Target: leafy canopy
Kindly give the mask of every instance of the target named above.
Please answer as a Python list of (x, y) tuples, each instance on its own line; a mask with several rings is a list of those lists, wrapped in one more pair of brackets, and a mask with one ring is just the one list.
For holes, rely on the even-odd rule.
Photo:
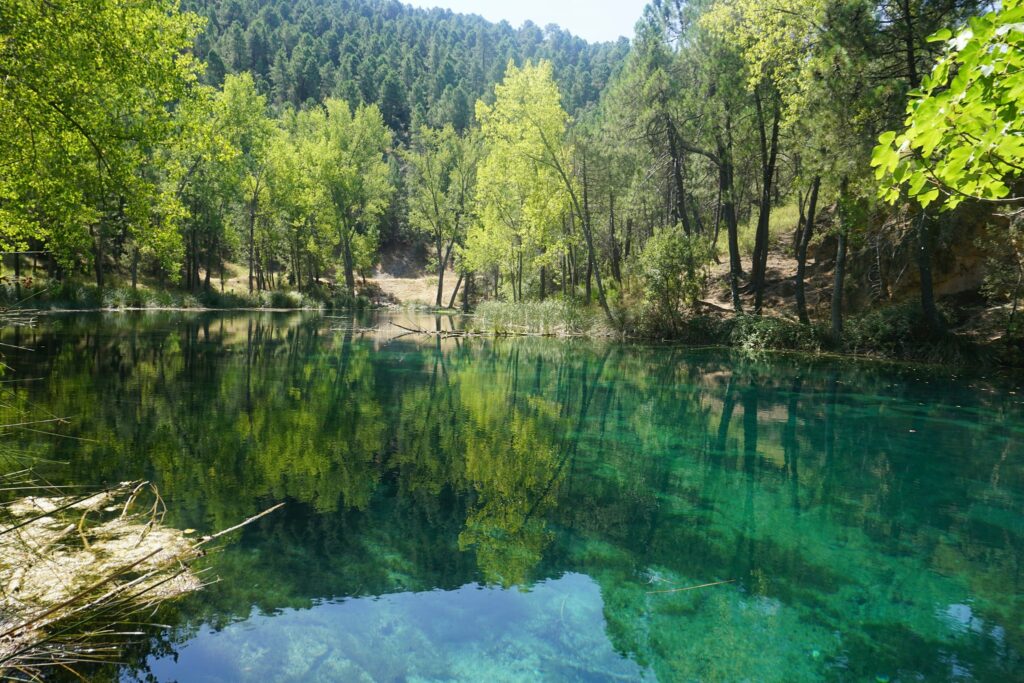
[(1024, 173), (1024, 113), (1020, 110), (1024, 99), (1024, 0), (1004, 0), (1000, 9), (973, 19), (956, 33), (946, 28), (929, 37), (932, 42), (946, 41), (945, 50), (930, 75), (924, 78), (920, 89), (911, 93), (904, 132), (888, 131), (881, 136), (871, 161), (881, 182), (880, 197), (893, 204), (905, 193), (924, 207), (936, 202), (948, 210), (969, 199), (1000, 203), (1018, 201), (1024, 197), (1014, 195), (1013, 180)]

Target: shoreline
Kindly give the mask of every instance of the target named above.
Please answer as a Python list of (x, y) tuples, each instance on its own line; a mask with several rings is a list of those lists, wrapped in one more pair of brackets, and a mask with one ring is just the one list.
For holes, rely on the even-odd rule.
[[(1007, 346), (997, 341), (981, 342), (953, 333), (948, 336), (957, 349), (971, 351), (971, 357), (960, 357), (955, 359), (918, 357), (877, 352), (847, 352), (824, 348), (788, 348), (781, 345), (756, 348), (745, 347), (744, 343), (721, 338), (697, 343), (687, 340), (685, 334), (679, 338), (671, 338), (619, 333), (594, 333), (586, 331), (568, 333), (502, 329), (444, 330), (412, 329), (397, 325), (409, 335), (423, 335), (445, 339), (462, 338), (498, 339), (517, 338), (542, 338), (566, 341), (587, 341), (661, 347), (676, 347), (694, 351), (707, 350), (723, 350), (744, 353), (751, 356), (766, 354), (815, 358), (936, 367), (954, 370), (967, 367), (979, 367), (1003, 372), (1018, 373), (1024, 371), (1024, 364), (1008, 361), (1001, 352)], [(330, 313), (345, 313), (353, 315), (363, 312), (381, 314), (409, 314), (432, 317), (478, 317), (458, 310), (447, 311), (429, 308), (373, 307), (358, 310), (303, 307), (299, 308), (213, 307), (172, 307), (81, 308), (77, 309), (5, 309), (0, 316), (57, 317), (63, 315), (142, 313), (208, 314), (213, 313), (268, 313), (273, 314), (312, 313), (330, 317)]]

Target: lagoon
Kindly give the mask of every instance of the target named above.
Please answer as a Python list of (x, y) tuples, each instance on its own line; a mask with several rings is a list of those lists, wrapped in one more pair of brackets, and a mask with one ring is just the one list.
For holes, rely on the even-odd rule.
[(333, 317), (309, 313), (128, 313), (47, 316), (34, 328), (5, 332), (6, 352), (6, 409), (70, 418), (55, 434), (19, 431), (5, 445), (34, 459), (50, 481), (95, 486), (126, 480), (153, 480), (168, 504), (167, 523), (205, 533), (225, 528), (281, 501), (286, 507), (251, 526), (201, 562), (212, 585), (160, 613), (161, 628), (96, 677), (126, 681), (997, 681), (1024, 680), (1024, 393), (1018, 378), (937, 368), (790, 355), (751, 356), (722, 350), (531, 338), (459, 338), (409, 334), (395, 326), (451, 329), (459, 320), (396, 313)]

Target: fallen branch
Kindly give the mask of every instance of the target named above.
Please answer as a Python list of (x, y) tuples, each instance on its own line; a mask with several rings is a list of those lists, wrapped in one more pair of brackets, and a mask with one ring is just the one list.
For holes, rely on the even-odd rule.
[(651, 591), (647, 591), (647, 594), (662, 594), (683, 592), (703, 588), (716, 586), (735, 582), (734, 578), (729, 580), (715, 582), (694, 586), (679, 588), (665, 590)]

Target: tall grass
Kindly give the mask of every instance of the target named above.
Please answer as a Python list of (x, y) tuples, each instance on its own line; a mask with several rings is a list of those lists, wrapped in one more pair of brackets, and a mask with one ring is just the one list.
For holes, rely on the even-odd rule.
[(600, 315), (594, 310), (563, 300), (550, 299), (542, 302), (524, 302), (514, 303), (494, 301), (485, 301), (478, 306), (474, 315), (466, 325), (471, 332), (507, 335), (573, 336), (603, 334)]
[(343, 295), (323, 292), (307, 293), (280, 290), (249, 293), (221, 292), (214, 290), (193, 293), (170, 289), (160, 289), (141, 286), (134, 289), (126, 285), (108, 287), (101, 290), (95, 285), (69, 281), (61, 283), (36, 280), (19, 287), (9, 281), (0, 285), (0, 306), (11, 308), (30, 308), (34, 310), (98, 310), (161, 309), (242, 308), (265, 309), (317, 309), (325, 307), (341, 308), (348, 307), (350, 303)]

